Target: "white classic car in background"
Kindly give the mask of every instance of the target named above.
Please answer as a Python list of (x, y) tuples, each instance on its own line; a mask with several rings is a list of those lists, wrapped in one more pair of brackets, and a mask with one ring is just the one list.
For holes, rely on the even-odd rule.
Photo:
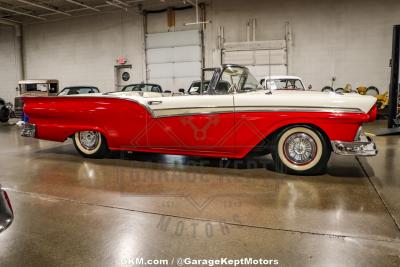
[[(279, 76), (268, 76), (263, 79), (261, 79), (260, 84), (265, 88), (271, 90), (297, 90), (304, 91), (305, 89), (304, 85), (301, 78), (297, 76), (281, 75)], [(311, 85), (309, 85), (308, 89), (311, 89)]]

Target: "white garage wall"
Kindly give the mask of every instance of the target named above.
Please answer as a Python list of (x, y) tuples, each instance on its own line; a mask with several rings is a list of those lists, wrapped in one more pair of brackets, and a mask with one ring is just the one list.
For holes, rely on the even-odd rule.
[(256, 40), (284, 39), (285, 22), (289, 21), (292, 28), (293, 44), (289, 49), (289, 74), (302, 76), (306, 83), (312, 83), (315, 89), (329, 84), (333, 75), (337, 77), (336, 86), (343, 86), (349, 82), (355, 87), (359, 85), (375, 85), (382, 89), (386, 90), (389, 82), (390, 69), (388, 65), (391, 51), (392, 25), (400, 23), (400, 2), (393, 0), (378, 1), (368, 0), (351, 0), (347, 1), (339, 0), (314, 0), (300, 1), (296, 0), (274, 1), (265, 1), (249, 0), (245, 1), (235, 0), (226, 1), (220, 0), (214, 0), (208, 10), (208, 14), (213, 22), (207, 29), (206, 38), (206, 65), (218, 65), (220, 61), (220, 55), (217, 49), (216, 37), (220, 26), (224, 26), (226, 42), (246, 41), (246, 23), (251, 17), (257, 20)]
[(0, 25), (0, 98), (2, 98), (13, 103), (16, 95), (16, 86), (19, 79), (18, 64), (18, 58), (16, 54), (15, 33), (13, 27), (9, 26), (4, 26)]
[(132, 11), (97, 15), (64, 20), (56, 22), (27, 25), (24, 30), (26, 58), (26, 78), (52, 78), (60, 80), (60, 87), (71, 85), (91, 85), (98, 86), (102, 92), (114, 91), (114, 66), (118, 57), (123, 56), (128, 59), (128, 63), (133, 65), (133, 73), (130, 82), (139, 82), (143, 80), (144, 63), (142, 18)]
[[(253, 17), (257, 20), (257, 40), (284, 39), (285, 21), (290, 21), (293, 34), (293, 44), (289, 48), (289, 74), (298, 75), (316, 88), (329, 84), (332, 76), (337, 76), (336, 86), (343, 86), (349, 81), (354, 87), (361, 84), (374, 85), (387, 90), (390, 71), (388, 64), (391, 51), (392, 25), (400, 22), (400, 2), (395, 0), (374, 1), (370, 0), (304, 0), (266, 1), (248, 0), (212, 0), (207, 7), (207, 18), (213, 22), (207, 25), (205, 37), (206, 66), (216, 66), (220, 64), (220, 53), (217, 47), (217, 35), (219, 26), (225, 26), (225, 39), (229, 42), (246, 41), (246, 22)], [(127, 57), (134, 69), (133, 81), (139, 82), (144, 80), (144, 54), (142, 24), (142, 18), (133, 11), (67, 19), (56, 22), (26, 25), (24, 30), (25, 36), (26, 70), (27, 78), (59, 78), (63, 87), (70, 84), (91, 84), (99, 86), (103, 91), (114, 89), (114, 71), (115, 59), (121, 55)], [(11, 28), (5, 32), (1, 29), (0, 49), (0, 96), (16, 86), (15, 69), (12, 60), (12, 43), (10, 42)], [(166, 13), (150, 14), (148, 28), (151, 33), (168, 31)], [(194, 9), (176, 12), (176, 30), (190, 30), (196, 26), (185, 27), (183, 23), (195, 20)]]

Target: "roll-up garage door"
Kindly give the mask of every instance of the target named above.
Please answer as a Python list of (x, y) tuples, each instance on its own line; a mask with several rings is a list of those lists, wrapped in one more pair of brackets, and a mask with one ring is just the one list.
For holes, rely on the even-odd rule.
[(270, 75), (287, 75), (287, 57), (286, 40), (274, 40), (272, 41), (244, 42), (238, 43), (225, 43), (222, 52), (222, 62), (225, 64), (239, 64), (248, 67), (253, 75), (259, 80)]
[(199, 80), (201, 75), (202, 59), (202, 54), (200, 32), (196, 30), (191, 31), (181, 31), (173, 32), (148, 34), (146, 40), (147, 76), (148, 82), (160, 84), (164, 90), (169, 90), (176, 93), (180, 88), (188, 89), (193, 80)]

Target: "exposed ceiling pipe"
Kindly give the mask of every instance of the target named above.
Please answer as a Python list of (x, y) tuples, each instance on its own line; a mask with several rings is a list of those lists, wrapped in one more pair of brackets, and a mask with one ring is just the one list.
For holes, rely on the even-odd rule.
[(92, 11), (100, 12), (100, 10), (94, 7), (89, 6), (80, 2), (73, 0), (63, 0), (72, 4), (78, 5), (82, 7), (85, 7), (87, 9), (94, 10)]
[(22, 24), (22, 22), (17, 20), (7, 18), (3, 17), (1, 18), (0, 19), (0, 20), (4, 20), (2, 21), (8, 22), (6, 21), (13, 23)]
[(0, 10), (2, 10), (13, 13), (21, 15), (28, 16), (33, 18), (42, 20), (46, 20), (47, 19), (34, 15), (24, 12), (22, 12), (15, 10), (3, 7), (0, 7)]
[(127, 3), (120, 0), (112, 0), (112, 1), (117, 3), (123, 6), (128, 7), (129, 7), (129, 3), (128, 5)]
[(72, 15), (63, 11), (58, 10), (54, 8), (49, 7), (35, 3), (29, 1), (23, 0), (16, 0), (16, 1), (27, 4), (28, 5), (34, 6), (40, 8), (51, 11), (61, 14), (69, 16), (73, 16)]
[(127, 11), (127, 8), (116, 3), (110, 1), (106, 1), (107, 4), (113, 6), (117, 7), (126, 11)]

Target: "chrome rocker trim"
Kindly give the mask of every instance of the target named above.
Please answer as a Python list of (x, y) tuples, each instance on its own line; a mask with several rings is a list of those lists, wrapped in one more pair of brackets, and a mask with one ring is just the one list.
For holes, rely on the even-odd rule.
[(21, 131), (21, 136), (26, 137), (33, 137), (33, 139), (36, 135), (36, 128), (35, 124), (25, 123)]
[(333, 141), (331, 142), (333, 150), (336, 154), (348, 156), (376, 156), (378, 152), (378, 151), (375, 144), (371, 138), (366, 136), (363, 134), (361, 134), (358, 141), (351, 142)]

